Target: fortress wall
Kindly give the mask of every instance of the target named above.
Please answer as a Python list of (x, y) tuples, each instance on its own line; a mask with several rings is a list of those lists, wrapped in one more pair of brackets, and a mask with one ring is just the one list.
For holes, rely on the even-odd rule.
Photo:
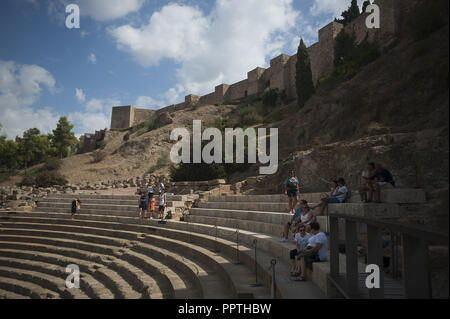
[(222, 84), (215, 87), (215, 93), (214, 91), (215, 97), (215, 103), (223, 103), (226, 97), (228, 91), (230, 87), (231, 86), (226, 84)]
[(264, 87), (260, 81), (263, 75), (266, 70), (263, 68), (259, 67), (247, 73), (248, 79), (248, 95), (251, 96), (263, 91), (263, 87)]
[(287, 87), (286, 83), (285, 70), (285, 66), (291, 56), (283, 54), (275, 58), (270, 61), (270, 88), (276, 88), (283, 89)]
[(246, 79), (242, 81), (241, 81), (230, 86), (225, 95), (224, 100), (225, 101), (230, 101), (240, 99), (246, 97), (246, 91), (248, 96), (248, 80)]
[[(363, 13), (352, 22), (345, 26), (344, 30), (349, 33), (355, 33), (357, 43), (359, 43), (365, 39), (367, 34), (369, 41), (377, 43), (381, 47), (388, 46), (398, 33), (399, 27), (397, 21), (401, 20), (396, 16), (408, 9), (400, 7), (405, 5), (399, 3), (402, 1), (382, 0), (374, 1), (380, 7), (380, 29), (368, 29), (366, 25), (366, 19), (369, 15), (367, 13)], [(410, 7), (416, 1), (412, 0), (408, 0), (408, 6)]]
[(116, 106), (118, 107), (113, 107), (112, 111), (111, 122), (111, 129), (119, 129), (128, 128), (132, 126), (134, 121), (135, 115), (135, 108), (132, 106)]
[(184, 110), (186, 107), (185, 102), (182, 102), (182, 103), (171, 105), (169, 106), (158, 110), (157, 112), (171, 112), (175, 111)]
[(145, 109), (138, 109), (136, 108), (134, 113), (134, 117), (132, 125), (133, 126), (138, 124), (149, 119), (156, 111), (155, 110)]
[(286, 88), (286, 93), (289, 99), (298, 97), (297, 96), (296, 89), (296, 70), (297, 56), (295, 53), (289, 60), (286, 66), (286, 71), (285, 69), (287, 87)]
[(199, 104), (204, 105), (212, 104), (216, 104), (217, 100), (216, 97), (216, 93), (214, 92), (211, 93), (200, 97), (199, 102)]
[[(189, 95), (185, 97), (185, 102), (169, 106), (158, 111), (174, 111), (186, 109), (197, 105), (214, 104), (241, 99), (261, 93), (268, 88), (274, 88), (285, 89), (289, 98), (296, 98), (296, 55), (291, 56), (283, 54), (270, 60), (270, 67), (266, 69), (260, 67), (248, 72), (247, 79), (231, 85), (223, 84), (216, 87), (215, 91), (201, 97), (196, 95)], [(345, 27), (346, 32), (354, 32), (358, 42), (362, 41), (368, 33), (369, 39), (381, 46), (389, 45), (400, 31), (400, 26), (404, 24), (401, 20), (405, 13), (418, 3), (427, 0), (374, 0), (380, 6), (381, 28), (377, 30), (373, 29), (367, 29), (365, 22), (367, 14), (363, 14)], [(319, 79), (331, 73), (334, 65), (334, 39), (345, 26), (334, 21), (319, 30), (319, 41), (308, 48), (311, 62), (311, 67), (314, 85), (318, 84)], [(130, 106), (113, 107), (111, 123), (111, 128), (127, 128), (151, 116), (150, 110), (140, 110)]]
[(313, 78), (313, 82), (316, 86), (319, 79), (324, 76), (329, 74), (333, 71), (334, 61), (334, 40), (335, 38), (343, 28), (343, 25), (334, 21), (319, 30), (319, 41), (308, 48), (311, 62), (311, 67)]
[(195, 94), (191, 94), (185, 97), (185, 105), (187, 108), (191, 108), (197, 106), (199, 104), (200, 96), (194, 95)]

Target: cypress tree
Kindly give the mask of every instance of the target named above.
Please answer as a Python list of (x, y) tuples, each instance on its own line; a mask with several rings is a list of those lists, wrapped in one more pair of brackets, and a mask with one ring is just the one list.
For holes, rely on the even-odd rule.
[(297, 54), (296, 75), (296, 87), (298, 103), (299, 107), (302, 108), (311, 96), (314, 94), (315, 90), (312, 78), (312, 73), (311, 69), (310, 58), (306, 46), (303, 41), (303, 39), (301, 39)]
[(346, 25), (358, 17), (360, 14), (359, 6), (358, 5), (357, 0), (352, 0), (351, 3), (350, 7), (345, 11), (343, 12), (342, 13), (343, 20), (340, 21), (342, 21), (344, 25)]
[(365, 1), (364, 2), (362, 8), (362, 13), (365, 13), (368, 6), (372, 4), (369, 2), (371, 1), (367, 0)]

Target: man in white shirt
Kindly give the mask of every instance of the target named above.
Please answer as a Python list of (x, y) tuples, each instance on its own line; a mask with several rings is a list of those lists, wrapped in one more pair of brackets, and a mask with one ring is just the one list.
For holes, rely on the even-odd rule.
[(305, 281), (306, 261), (316, 262), (325, 261), (327, 260), (328, 250), (328, 240), (326, 234), (320, 231), (320, 225), (315, 222), (311, 224), (311, 237), (309, 238), (307, 248), (301, 249), (296, 257), (296, 269), (300, 272), (300, 276), (295, 281)]
[(312, 209), (320, 208), (320, 212), (319, 215), (323, 215), (325, 210), (325, 209), (329, 203), (341, 203), (345, 201), (347, 199), (348, 191), (347, 187), (345, 185), (345, 181), (343, 178), (339, 178), (337, 181), (338, 186), (337, 186), (336, 190), (333, 195), (325, 198), (322, 198), (320, 203), (314, 206), (311, 206)]

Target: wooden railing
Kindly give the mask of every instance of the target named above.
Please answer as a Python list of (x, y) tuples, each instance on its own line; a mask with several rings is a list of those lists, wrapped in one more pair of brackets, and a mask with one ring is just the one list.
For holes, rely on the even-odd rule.
[[(329, 279), (344, 296), (348, 298), (431, 298), (430, 268), (428, 261), (429, 255), (428, 248), (430, 244), (434, 244), (448, 246), (448, 234), (439, 233), (422, 227), (385, 220), (347, 215), (337, 214), (329, 214), (330, 234), (330, 270)], [(383, 270), (383, 253), (382, 232), (387, 231), (399, 234), (401, 239), (403, 255), (402, 264), (402, 281), (386, 276)], [(374, 264), (379, 266), (380, 272), (380, 287), (369, 289), (365, 287), (363, 277), (369, 275), (358, 271), (358, 242), (357, 223), (367, 224), (367, 264)], [(345, 220), (345, 253), (346, 265), (345, 273), (340, 274), (339, 255), (339, 219)]]

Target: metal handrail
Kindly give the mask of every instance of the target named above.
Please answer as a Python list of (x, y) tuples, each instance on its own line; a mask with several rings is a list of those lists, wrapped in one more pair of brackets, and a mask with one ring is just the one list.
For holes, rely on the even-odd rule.
[[(394, 221), (343, 214), (329, 213), (330, 233), (330, 272), (329, 279), (344, 296), (351, 298), (360, 298), (365, 289), (370, 298), (385, 298), (385, 276), (383, 270), (383, 244), (382, 240), (383, 230), (387, 229), (392, 233), (398, 233), (401, 237), (403, 262), (402, 281), (404, 298), (431, 298), (431, 287), (430, 266), (428, 262), (428, 247), (432, 244), (440, 244), (448, 246), (448, 234), (435, 231), (427, 227), (404, 224)], [(361, 289), (357, 255), (358, 238), (357, 223), (367, 224), (367, 264), (379, 266), (379, 288), (365, 288)], [(345, 223), (345, 255), (346, 263), (345, 275), (340, 273), (339, 240), (339, 219), (343, 219)]]

